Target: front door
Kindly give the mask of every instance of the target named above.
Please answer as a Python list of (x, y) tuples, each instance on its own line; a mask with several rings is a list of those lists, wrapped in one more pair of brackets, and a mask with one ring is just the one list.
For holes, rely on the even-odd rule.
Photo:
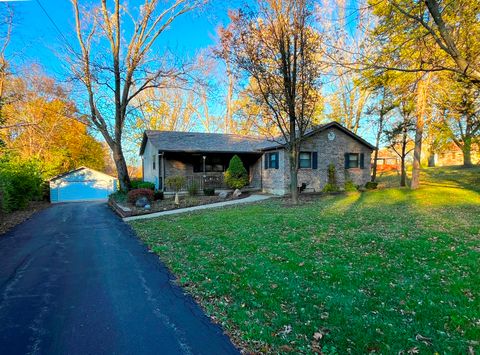
[(158, 175), (159, 173), (158, 180), (158, 190), (163, 190), (163, 155), (159, 154), (158, 157)]

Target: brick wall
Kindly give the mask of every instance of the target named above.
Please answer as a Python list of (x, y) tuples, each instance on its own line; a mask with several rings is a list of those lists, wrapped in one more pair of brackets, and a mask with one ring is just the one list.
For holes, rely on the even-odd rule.
[[(346, 177), (358, 185), (363, 185), (370, 180), (371, 161), (371, 156), (372, 150), (335, 127), (328, 130), (320, 132), (308, 138), (302, 145), (301, 151), (317, 152), (318, 156), (318, 162), (317, 169), (299, 169), (298, 176), (298, 186), (306, 182), (308, 191), (321, 191), (328, 181), (328, 168), (329, 164), (334, 164), (336, 168), (336, 177), (338, 186), (343, 187)], [(263, 171), (263, 188), (265, 192), (280, 194), (288, 193), (290, 184), (289, 160), (285, 150), (279, 151), (280, 164), (279, 169), (268, 169)], [(357, 168), (345, 170), (345, 153), (364, 153), (364, 169)], [(334, 131), (336, 138), (332, 141), (328, 140), (327, 136), (330, 131)]]

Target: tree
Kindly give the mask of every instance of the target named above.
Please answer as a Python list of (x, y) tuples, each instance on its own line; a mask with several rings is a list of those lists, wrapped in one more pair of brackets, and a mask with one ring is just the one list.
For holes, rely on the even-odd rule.
[(287, 0), (283, 1), (267, 0), (259, 0), (255, 9), (241, 10), (230, 14), (232, 25), (228, 32), (231, 63), (254, 80), (263, 104), (268, 108), (269, 118), (278, 128), (282, 135), (282, 139), (289, 157), (290, 174), (290, 187), (292, 203), (298, 203), (297, 175), (298, 171), (298, 155), (305, 132), (310, 128), (312, 117), (316, 110), (319, 99), (320, 77), (319, 47), (320, 37), (313, 27), (313, 2), (308, 0)]
[(449, 73), (440, 77), (441, 84), (435, 92), (435, 103), (441, 113), (440, 119), (444, 129), (450, 141), (452, 141), (461, 149), (463, 156), (463, 166), (472, 166), (471, 154), (472, 144), (479, 140), (480, 130), (480, 89), (470, 81), (465, 79), (461, 76)]
[[(99, 7), (82, 11), (77, 0), (71, 0), (74, 9), (76, 30), (80, 51), (76, 52), (71, 48), (73, 61), (71, 66), (75, 78), (79, 80), (86, 91), (89, 110), (89, 119), (102, 135), (112, 151), (116, 167), (121, 189), (126, 191), (131, 185), (122, 145), (123, 132), (133, 99), (147, 89), (167, 86), (169, 81), (180, 74), (176, 69), (161, 67), (162, 60), (151, 55), (155, 42), (177, 17), (193, 9), (199, 2), (184, 0), (177, 0), (162, 7), (160, 0), (145, 0), (139, 10), (129, 12), (127, 8), (120, 5), (120, 0), (115, 0), (112, 6), (107, 5), (107, 0), (102, 0)], [(133, 18), (137, 15), (132, 24), (126, 24), (127, 19)]]
[[(9, 67), (9, 63), (6, 57), (6, 50), (10, 42), (13, 25), (13, 11), (11, 7), (7, 4), (1, 4), (5, 12), (0, 19), (0, 89), (0, 130), (7, 128), (6, 118), (3, 113), (3, 106), (11, 100), (6, 94), (5, 88), (9, 77), (11, 73)], [(4, 143), (0, 136), (0, 148)]]
[(413, 149), (412, 147), (413, 140), (411, 135), (415, 130), (415, 123), (413, 119), (414, 107), (412, 100), (404, 99), (400, 102), (398, 110), (400, 115), (400, 119), (392, 125), (390, 129), (385, 130), (385, 136), (390, 148), (394, 150), (396, 154), (400, 157), (401, 163), (401, 167), (400, 186), (406, 186), (406, 158)]
[[(370, 27), (371, 17), (369, 12), (362, 11), (360, 8), (364, 5), (362, 0), (357, 2), (355, 13), (350, 13), (344, 0), (324, 0), (322, 8), (317, 13), (322, 30), (322, 39), (326, 50), (325, 59), (328, 63), (332, 79), (330, 84), (332, 93), (327, 95), (327, 101), (330, 111), (327, 117), (331, 120), (337, 121), (355, 133), (357, 133), (364, 118), (365, 109), (368, 105), (371, 94), (369, 85), (365, 85), (365, 79), (359, 63), (355, 63), (357, 57), (365, 56), (370, 50), (370, 43), (366, 29)], [(355, 23), (347, 23), (347, 19), (355, 14)]]
[(414, 155), (413, 164), (411, 186), (412, 190), (418, 188), (420, 184), (420, 177), (421, 159), (422, 145), (425, 121), (425, 116), (428, 116), (429, 98), (429, 93), (432, 73), (430, 72), (426, 74), (426, 78), (420, 79), (416, 86), (416, 97), (417, 99), (415, 112), (416, 114)]
[(364, 72), (364, 76), (367, 78), (369, 86), (373, 96), (374, 102), (367, 110), (367, 115), (374, 116), (373, 121), (376, 129), (375, 142), (375, 148), (372, 169), (371, 181), (375, 183), (377, 172), (377, 167), (378, 151), (390, 113), (394, 110), (397, 105), (395, 101), (394, 95), (390, 86), (392, 80), (391, 75), (385, 74), (381, 76), (372, 75), (372, 73)]
[(30, 69), (20, 77), (11, 77), (5, 88), (7, 96), (13, 91), (16, 97), (15, 101), (4, 104), (2, 111), (8, 122), (8, 127), (4, 127), (0, 136), (5, 141), (6, 149), (23, 161), (36, 160), (44, 177), (50, 177), (78, 167), (84, 165), (99, 170), (104, 170), (107, 156), (100, 142), (90, 135), (87, 123), (78, 113), (75, 105), (69, 97), (67, 90), (53, 79), (42, 74), (36, 69)]
[[(479, 18), (480, 4), (477, 0), (459, 0), (451, 2), (446, 2), (439, 0), (416, 1), (412, 0), (396, 0), (382, 1), (370, 0), (369, 3), (379, 20), (375, 30), (379, 43), (386, 44), (383, 48), (383, 53), (388, 55), (390, 63), (385, 63), (377, 60), (369, 64), (375, 67), (380, 67), (391, 70), (397, 70), (409, 72), (418, 71), (449, 71), (454, 72), (480, 87), (480, 69), (478, 59), (480, 52), (480, 16)], [(405, 65), (405, 60), (409, 58), (417, 58), (416, 65)], [(394, 58), (393, 63), (390, 58)]]

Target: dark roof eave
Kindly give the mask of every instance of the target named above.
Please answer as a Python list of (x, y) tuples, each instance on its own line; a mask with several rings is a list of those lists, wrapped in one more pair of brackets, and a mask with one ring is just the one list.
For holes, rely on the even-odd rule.
[(161, 152), (174, 153), (214, 153), (235, 154), (262, 154), (262, 150), (242, 151), (227, 151), (217, 150), (213, 151), (207, 150), (180, 150), (164, 149), (160, 149), (156, 148), (160, 154)]

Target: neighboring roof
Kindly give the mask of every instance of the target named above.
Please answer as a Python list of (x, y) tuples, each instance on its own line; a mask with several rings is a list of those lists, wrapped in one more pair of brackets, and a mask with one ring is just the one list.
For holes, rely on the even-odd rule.
[(272, 142), (259, 137), (230, 134), (189, 132), (167, 131), (162, 131), (146, 130), (144, 134), (140, 151), (140, 155), (143, 155), (147, 139), (147, 137), (156, 149), (168, 152), (207, 152), (230, 153), (257, 153), (263, 148), (272, 144)]
[(49, 179), (49, 181), (54, 181), (79, 171), (84, 170), (88, 170), (98, 174), (100, 174), (110, 178), (114, 178), (114, 177), (99, 171), (83, 166), (80, 167), (61, 174), (55, 176)]
[[(157, 150), (168, 152), (189, 152), (187, 153), (200, 152), (235, 153), (256, 153), (267, 150), (280, 149), (284, 148), (284, 138), (272, 140), (251, 136), (247, 136), (230, 134), (187, 132), (146, 130), (144, 133), (140, 150), (140, 155), (143, 155), (147, 140), (148, 139)], [(336, 122), (330, 122), (330, 123), (318, 126), (309, 131), (305, 136), (308, 137), (327, 129), (334, 127), (342, 131), (354, 139), (374, 150), (375, 147), (362, 138)]]

